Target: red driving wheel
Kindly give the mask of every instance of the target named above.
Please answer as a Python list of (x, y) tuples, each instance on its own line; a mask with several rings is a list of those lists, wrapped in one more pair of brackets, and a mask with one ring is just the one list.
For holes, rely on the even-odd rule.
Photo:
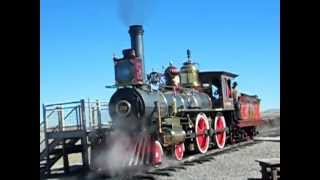
[(155, 141), (153, 148), (153, 165), (156, 165), (161, 164), (163, 155), (163, 152), (162, 147), (159, 141)]
[(206, 153), (209, 147), (209, 145), (210, 137), (204, 133), (208, 130), (209, 130), (209, 125), (208, 120), (205, 114), (203, 113), (199, 113), (196, 119), (195, 129), (196, 137), (197, 150), (198, 149), (200, 153)]
[[(226, 138), (226, 131), (222, 131), (224, 132), (217, 132), (215, 135), (216, 145), (217, 143), (218, 148), (222, 149), (223, 147), (224, 149)], [(220, 131), (226, 128), (226, 125), (224, 117), (222, 115), (218, 115), (217, 117), (216, 115), (215, 122), (215, 127), (214, 125), (215, 131)]]
[(176, 144), (174, 148), (174, 155), (175, 159), (179, 161), (183, 159), (185, 148), (184, 143), (179, 143), (181, 144)]

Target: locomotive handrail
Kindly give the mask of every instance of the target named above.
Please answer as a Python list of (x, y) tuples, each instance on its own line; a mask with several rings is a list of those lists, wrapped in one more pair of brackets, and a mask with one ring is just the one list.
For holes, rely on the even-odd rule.
[(223, 111), (228, 111), (226, 109), (218, 108), (216, 109), (179, 109), (176, 111), (181, 112), (206, 112), (204, 111), (208, 112)]

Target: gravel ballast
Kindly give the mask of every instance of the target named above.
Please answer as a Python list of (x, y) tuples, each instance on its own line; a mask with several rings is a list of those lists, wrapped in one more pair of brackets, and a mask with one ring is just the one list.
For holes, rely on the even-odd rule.
[[(255, 161), (256, 159), (273, 158), (280, 158), (280, 142), (261, 141), (261, 142), (248, 146), (238, 148), (238, 151), (232, 151), (211, 156), (215, 158), (207, 162), (201, 164), (195, 163), (194, 165), (188, 166), (184, 165), (183, 168), (178, 168), (173, 172), (168, 172), (173, 176), (169, 176), (157, 175), (153, 174), (154, 179), (161, 180), (193, 180), (197, 179), (204, 180), (237, 180), (260, 179), (261, 177), (260, 168), (259, 164)], [(80, 179), (87, 180), (107, 180), (111, 179), (124, 180), (129, 180), (122, 178), (117, 177), (111, 178), (105, 178), (89, 173), (90, 174), (85, 173), (67, 177), (63, 177), (49, 178), (51, 180), (76, 180)], [(142, 179), (137, 177), (132, 179)]]
[(199, 179), (204, 180), (230, 180), (242, 180), (252, 178), (261, 178), (260, 168), (259, 164), (255, 161), (256, 159), (269, 158), (280, 158), (280, 142), (260, 142), (260, 143), (242, 148), (237, 151), (218, 155), (214, 157), (215, 159), (205, 163), (201, 164), (197, 164), (193, 166), (186, 166), (186, 170), (179, 170), (173, 173), (172, 172), (173, 176), (167, 177), (161, 176), (157, 176), (157, 179), (164, 180), (174, 180), (178, 179), (189, 180)]

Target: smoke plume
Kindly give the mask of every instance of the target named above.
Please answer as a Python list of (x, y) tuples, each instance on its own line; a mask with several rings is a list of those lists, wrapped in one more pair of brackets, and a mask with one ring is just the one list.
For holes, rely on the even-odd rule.
[(148, 17), (150, 17), (152, 10), (153, 5), (152, 7), (151, 1), (154, 5), (155, 1), (156, 0), (118, 0), (118, 13), (120, 20), (125, 24), (123, 25), (127, 26), (135, 24), (141, 24), (141, 25), (145, 23)]

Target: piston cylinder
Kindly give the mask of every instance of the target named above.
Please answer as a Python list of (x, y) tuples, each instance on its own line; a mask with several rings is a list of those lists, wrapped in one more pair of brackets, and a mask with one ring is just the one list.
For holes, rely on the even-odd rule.
[(182, 129), (173, 129), (165, 131), (164, 130), (163, 141), (166, 147), (167, 146), (178, 144), (185, 141), (186, 135), (185, 131)]

